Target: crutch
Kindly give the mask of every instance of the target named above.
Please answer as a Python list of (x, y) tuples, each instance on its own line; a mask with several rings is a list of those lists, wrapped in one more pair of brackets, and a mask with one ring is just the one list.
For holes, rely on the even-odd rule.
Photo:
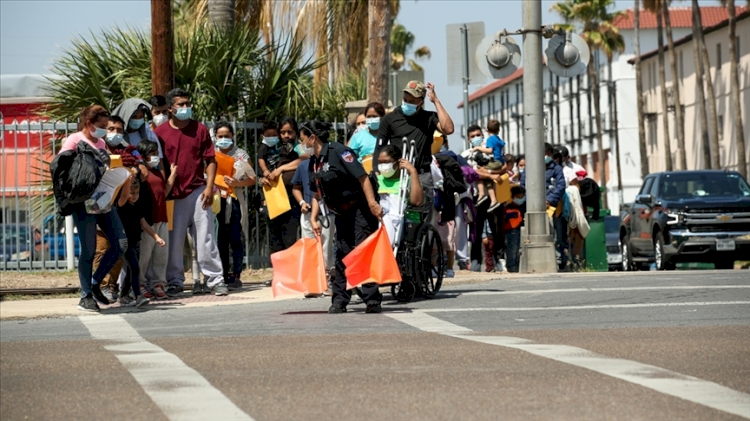
[[(406, 205), (408, 197), (410, 176), (407, 170), (402, 168), (400, 172), (399, 197), (397, 213), (399, 217), (400, 222), (397, 227), (392, 244), (394, 251), (394, 256), (397, 256), (399, 245), (403, 234), (404, 220), (404, 215), (407, 205)], [(406, 159), (413, 164), (415, 154), (416, 142), (411, 140), (408, 153), (407, 152), (407, 141), (404, 137), (403, 144), (402, 159)]]

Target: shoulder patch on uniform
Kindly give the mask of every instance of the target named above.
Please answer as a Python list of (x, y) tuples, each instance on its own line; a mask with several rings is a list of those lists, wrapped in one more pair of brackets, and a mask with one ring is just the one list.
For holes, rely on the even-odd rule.
[(350, 151), (346, 151), (341, 154), (341, 157), (345, 162), (350, 163), (354, 162), (354, 156)]

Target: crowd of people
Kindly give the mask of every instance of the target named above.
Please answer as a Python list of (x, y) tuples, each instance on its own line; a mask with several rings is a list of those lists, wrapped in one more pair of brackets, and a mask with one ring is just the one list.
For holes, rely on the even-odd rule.
[[(403, 90), (403, 103), (389, 112), (381, 103), (369, 103), (358, 117), (347, 143), (330, 142), (331, 125), (317, 120), (299, 123), (293, 118), (264, 122), (256, 161), (236, 144), (232, 124), (219, 120), (211, 130), (193, 118), (190, 94), (179, 88), (149, 100), (127, 99), (110, 113), (96, 104), (80, 112), (80, 131), (67, 137), (51, 167), (60, 213), (72, 216), (82, 242), (78, 269), (81, 286), (80, 311), (99, 311), (101, 305), (143, 306), (151, 300), (177, 296), (184, 292), (186, 267), (184, 254), (193, 257), (193, 294), (227, 295), (230, 290), (241, 289), (249, 208), (270, 205), (246, 200), (243, 189), (256, 185), (285, 187), (290, 209), (269, 220), (271, 254), (287, 249), (301, 237), (321, 239), (331, 301), (329, 313), (345, 313), (352, 294), (346, 287), (344, 257), (383, 224), (392, 240), (405, 216), (399, 213), (399, 183), (407, 181), (406, 209), (425, 223), (431, 223), (441, 236), (447, 277), (455, 276), (454, 270), (513, 272), (519, 271), (521, 232), (525, 210), (525, 157), (506, 154), (499, 134), (500, 122), (491, 119), (485, 129), (472, 124), (465, 134), (471, 146), (458, 155), (449, 149), (448, 136), (454, 133), (454, 124), (431, 85), (411, 80)], [(598, 211), (598, 187), (570, 157), (566, 147), (545, 145), (547, 207), (554, 227), (561, 271), (580, 264), (582, 242), (588, 230), (584, 211), (589, 204)], [(130, 175), (112, 200), (111, 209), (92, 208), (89, 197), (105, 170), (116, 165), (131, 169)], [(379, 313), (382, 297), (376, 284), (361, 287), (367, 313)], [(403, 138), (414, 141), (414, 159), (404, 159)], [(510, 197), (500, 197), (497, 182), (511, 184)], [(437, 111), (425, 111), (425, 100), (430, 101)], [(226, 173), (226, 161), (233, 170)]]

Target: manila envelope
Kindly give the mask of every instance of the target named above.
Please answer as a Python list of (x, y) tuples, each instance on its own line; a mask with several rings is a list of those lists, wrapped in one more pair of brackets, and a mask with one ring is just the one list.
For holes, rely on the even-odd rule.
[(499, 203), (510, 203), (512, 200), (511, 189), (512, 185), (510, 183), (508, 174), (503, 174), (499, 180), (495, 181), (495, 190), (496, 198)]
[(366, 173), (369, 174), (372, 170), (372, 155), (367, 155), (369, 156), (365, 156), (362, 160), (362, 164)]
[(266, 185), (263, 185), (264, 194), (268, 211), (269, 218), (272, 219), (286, 212), (291, 210), (291, 207), (284, 183), (282, 177), (278, 177), (276, 180), (272, 181), (270, 186)]
[(174, 203), (174, 200), (166, 200), (166, 204), (168, 223), (168, 229), (170, 232), (173, 228)]

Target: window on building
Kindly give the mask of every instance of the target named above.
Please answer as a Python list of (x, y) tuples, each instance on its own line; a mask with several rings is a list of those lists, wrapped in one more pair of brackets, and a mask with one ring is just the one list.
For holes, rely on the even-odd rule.
[(656, 114), (649, 114), (647, 117), (648, 135), (648, 139), (650, 146), (655, 147), (657, 146), (657, 118)]
[(717, 71), (720, 70), (721, 70), (722, 64), (721, 46), (721, 42), (716, 45), (716, 61)]
[(724, 124), (724, 120), (723, 115), (719, 115), (718, 117), (717, 126), (719, 136), (719, 140), (723, 140)]

